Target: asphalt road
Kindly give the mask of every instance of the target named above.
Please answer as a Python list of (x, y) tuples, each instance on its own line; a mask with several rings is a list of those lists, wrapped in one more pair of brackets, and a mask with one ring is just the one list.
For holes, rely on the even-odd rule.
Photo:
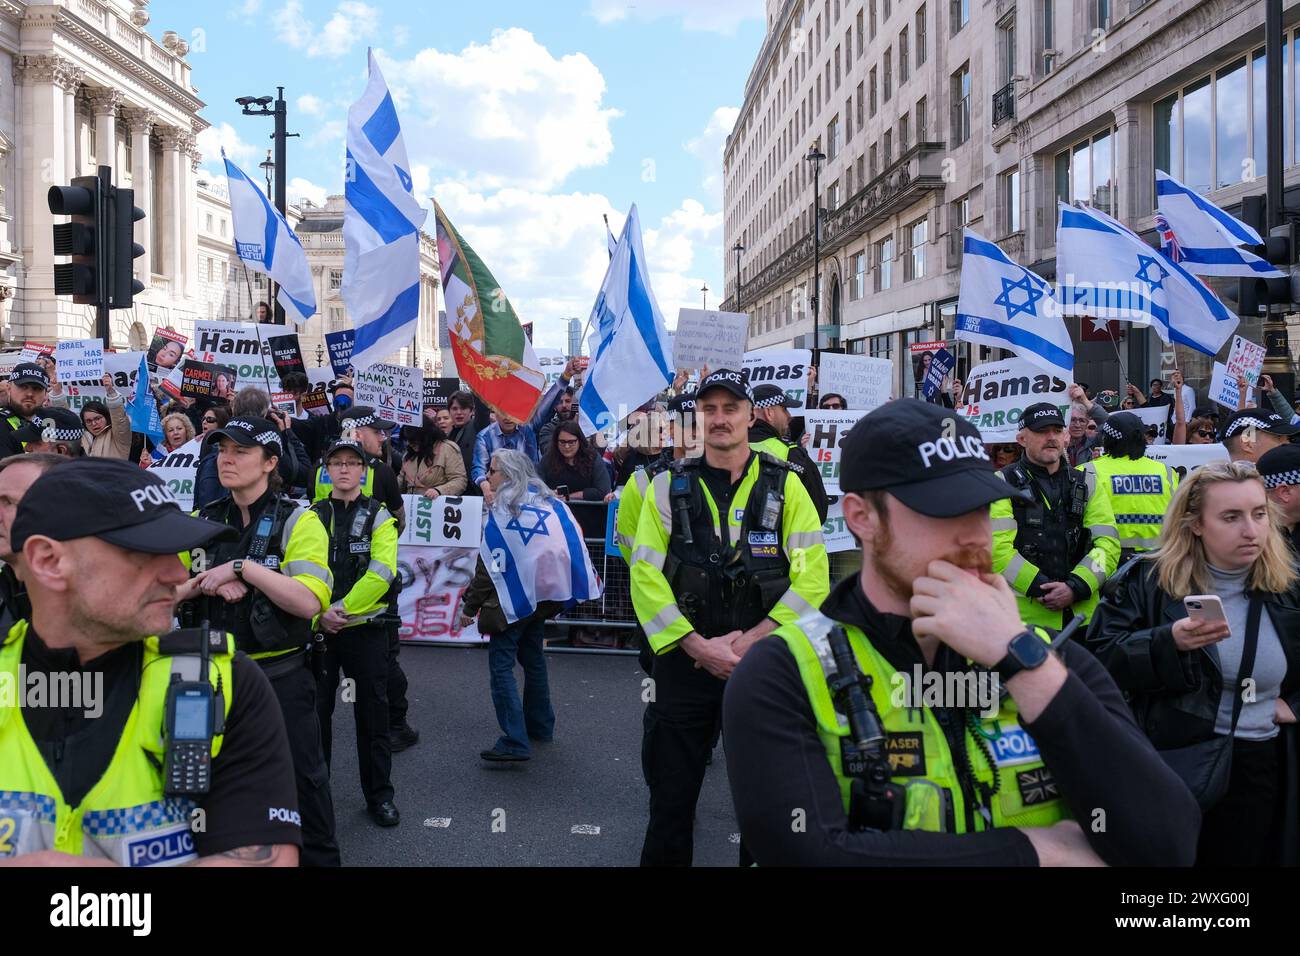
[[(410, 723), (422, 734), (419, 744), (393, 756), (393, 780), (402, 821), (396, 828), (379, 828), (366, 815), (357, 775), (354, 723), (346, 703), (335, 706), (332, 780), (338, 838), (344, 865), (385, 866), (633, 866), (638, 863), (647, 817), (647, 793), (640, 767), (643, 674), (633, 656), (547, 653), (552, 701), (557, 717), (554, 742), (534, 746), (533, 759), (522, 764), (486, 764), (477, 754), (493, 744), (499, 735), (489, 691), (486, 648), (405, 646), (400, 657), (410, 683)], [(737, 829), (720, 745), (701, 792), (695, 831), (695, 865), (736, 866), (738, 857)]]

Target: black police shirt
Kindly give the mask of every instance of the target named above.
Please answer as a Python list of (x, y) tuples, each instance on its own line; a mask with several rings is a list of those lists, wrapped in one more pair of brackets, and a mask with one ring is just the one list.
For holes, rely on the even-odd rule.
[[(198, 855), (207, 856), (245, 846), (287, 844), (301, 846), (301, 826), (278, 818), (297, 816), (297, 794), (293, 766), (280, 708), (269, 682), (251, 659), (238, 652), (232, 662), (233, 701), (227, 717), (222, 747), (212, 764), (212, 790), (196, 801), (206, 814), (206, 831), (193, 834)], [(139, 691), (143, 645), (139, 641), (109, 651), (82, 665), (74, 649), (50, 649), (29, 625), (21, 657), (26, 673), (103, 673), (102, 713), (89, 717), (85, 707), (24, 707), (23, 720), (69, 806), (78, 806), (108, 768)]]
[(404, 505), (397, 476), (392, 467), (380, 457), (367, 456), (369, 465), (374, 471), (374, 478), (371, 496), (383, 503), (395, 518)]

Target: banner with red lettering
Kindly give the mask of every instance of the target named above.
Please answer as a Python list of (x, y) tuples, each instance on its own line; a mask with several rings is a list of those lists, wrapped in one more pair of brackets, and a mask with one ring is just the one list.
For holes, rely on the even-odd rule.
[(431, 500), (417, 495), (408, 495), (404, 497), (407, 524), (399, 540), (398, 571), (402, 586), (398, 607), (401, 619), (400, 639), (420, 643), (481, 643), (487, 641), (474, 624), (464, 630), (459, 625), (464, 592), (472, 579), (476, 568), (481, 534), (482, 498), (443, 497)]

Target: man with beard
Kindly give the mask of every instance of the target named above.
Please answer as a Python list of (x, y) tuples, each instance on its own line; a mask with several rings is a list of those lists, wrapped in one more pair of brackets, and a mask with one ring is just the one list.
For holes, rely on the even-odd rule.
[(656, 475), (645, 490), (631, 556), (631, 594), (640, 624), (655, 655), (652, 673), (655, 691), (644, 716), (642, 767), (650, 792), (649, 821), (641, 857), (642, 866), (691, 865), (695, 810), (720, 717), (723, 688), (735, 665), (778, 625), (791, 624), (822, 601), (829, 590), (828, 559), (818, 516), (798, 477), (782, 461), (751, 449), (747, 442), (754, 396), (738, 371), (722, 369), (705, 376), (695, 397), (695, 410), (704, 440), (704, 456), (685, 458)]
[(33, 415), (46, 403), (50, 382), (46, 372), (36, 363), (21, 363), (14, 368), (9, 376), (9, 400), (0, 411), (0, 458), (22, 453), (25, 449), (24, 442), (14, 433), (32, 419)]
[(754, 388), (754, 419), (749, 430), (749, 443), (756, 451), (764, 451), (786, 462), (798, 474), (816, 509), (820, 519), (824, 525), (829, 507), (829, 502), (820, 473), (803, 447), (791, 439), (791, 409), (802, 406), (788, 398), (782, 386), (762, 383)]
[[(988, 463), (978, 431), (943, 408), (904, 398), (875, 410), (856, 425), (844, 443), (840, 483), (845, 522), (863, 548), (863, 572), (840, 582), (816, 612), (752, 647), (728, 681), (722, 710), (728, 770), (740, 830), (755, 861), (761, 866), (1072, 865), (1189, 865), (1194, 858), (1199, 815), (1193, 796), (1148, 743), (1106, 670), (1075, 641), (1053, 650), (1043, 629), (1025, 629), (1006, 581), (991, 572), (989, 507), (1013, 492)], [(1098, 808), (1106, 808), (1105, 826), (1097, 826)]]
[(1102, 584), (1117, 568), (1121, 547), (1109, 496), (1089, 486), (1083, 473), (1065, 465), (1066, 427), (1057, 405), (1041, 402), (1024, 409), (1016, 439), (1023, 449), (1022, 459), (998, 472), (1014, 490), (1012, 498), (1001, 498), (992, 504), (993, 570), (1002, 575), (1015, 592), (1022, 621), (1059, 629), (1079, 612), (1087, 619), (1096, 605)]

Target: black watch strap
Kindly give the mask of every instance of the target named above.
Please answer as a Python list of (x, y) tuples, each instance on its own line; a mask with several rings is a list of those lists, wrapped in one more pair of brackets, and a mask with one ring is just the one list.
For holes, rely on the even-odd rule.
[(1031, 630), (1026, 629), (1011, 639), (1008, 645), (1007, 653), (994, 667), (1001, 681), (1005, 682), (1025, 670), (1034, 669), (1045, 663), (1050, 653), (1050, 646)]

